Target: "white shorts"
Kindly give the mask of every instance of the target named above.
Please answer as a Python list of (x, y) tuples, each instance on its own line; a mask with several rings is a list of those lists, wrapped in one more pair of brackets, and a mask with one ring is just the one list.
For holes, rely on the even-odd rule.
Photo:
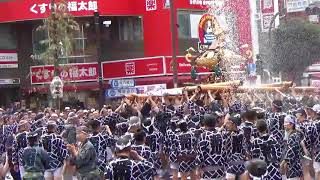
[(179, 164), (177, 163), (170, 163), (170, 168), (174, 170), (178, 170), (179, 168)]
[(19, 165), (20, 177), (24, 177), (25, 173), (24, 167)]
[(209, 178), (211, 179), (207, 178), (202, 178), (199, 180), (225, 180), (225, 178)]
[(314, 162), (313, 165), (315, 173), (320, 172), (320, 162)]
[(59, 177), (62, 176), (62, 167), (60, 167), (60, 168), (48, 170), (45, 171), (44, 175), (45, 179), (47, 177), (53, 177), (51, 176), (55, 177)]
[(236, 178), (236, 175), (231, 173), (226, 173), (226, 177), (227, 179), (230, 178)]

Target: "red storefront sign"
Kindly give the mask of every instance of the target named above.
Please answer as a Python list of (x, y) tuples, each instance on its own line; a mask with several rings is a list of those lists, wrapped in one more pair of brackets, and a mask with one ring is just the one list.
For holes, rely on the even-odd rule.
[[(59, 70), (61, 79), (64, 81), (68, 82), (80, 82), (93, 81), (97, 81), (98, 79), (98, 64), (96, 63), (80, 63), (78, 64), (74, 64), (60, 65)], [(31, 80), (31, 84), (38, 84), (49, 83), (52, 81), (54, 74), (54, 68), (53, 64), (48, 66), (34, 66), (30, 67)]]
[(116, 61), (107, 62), (103, 62), (102, 67), (104, 80), (105, 79), (130, 78), (146, 77), (157, 76), (161, 76), (165, 74), (164, 67), (164, 57), (149, 57), (151, 58), (132, 59)]
[[(50, 0), (11, 0), (13, 1), (1, 2), (0, 5), (0, 11), (3, 12), (4, 16), (0, 16), (0, 22), (34, 19), (45, 18), (51, 13), (51, 4)], [(95, 11), (98, 11), (98, 0), (67, 0), (67, 6), (68, 10), (72, 15), (77, 16), (86, 16), (90, 15), (92, 16)], [(57, 2), (56, 7), (58, 6)]]
[[(186, 74), (190, 74), (191, 72), (191, 65), (190, 63), (186, 61), (185, 57), (180, 56), (175, 60), (177, 60), (177, 64), (178, 74), (181, 75)], [(172, 75), (173, 73), (173, 68), (172, 70), (173, 65), (172, 58), (170, 57), (165, 57), (166, 71), (165, 75)], [(209, 72), (208, 69), (204, 68), (201, 68), (199, 67), (197, 68), (198, 72)]]

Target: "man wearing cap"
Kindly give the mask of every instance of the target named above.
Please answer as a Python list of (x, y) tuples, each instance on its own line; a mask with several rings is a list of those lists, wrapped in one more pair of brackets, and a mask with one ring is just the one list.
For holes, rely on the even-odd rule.
[(121, 136), (117, 141), (115, 154), (116, 158), (110, 162), (107, 166), (105, 177), (108, 179), (113, 180), (118, 180), (122, 179), (127, 180), (153, 180), (153, 178), (156, 174), (156, 170), (154, 168), (152, 163), (147, 161), (143, 157), (139, 156), (137, 152), (131, 149), (131, 140), (127, 137), (129, 136)]
[(39, 146), (38, 139), (38, 134), (34, 132), (27, 133), (28, 145), (27, 147), (23, 149), (23, 152), (21, 157), (23, 166), (25, 171), (24, 175), (21, 177), (25, 180), (44, 180), (44, 174), (45, 170), (49, 169), (50, 158), (48, 154), (43, 148)]
[(221, 131), (219, 131), (215, 128), (217, 119), (219, 117), (207, 113), (204, 117), (204, 125), (205, 129), (203, 133), (200, 135), (200, 139), (198, 143), (198, 161), (199, 167), (203, 173), (201, 178), (205, 180), (213, 179), (218, 180), (224, 180), (226, 175), (226, 170), (225, 168), (228, 145), (229, 145), (231, 139), (229, 135)]
[(309, 103), (305, 106), (305, 111), (307, 115), (307, 118), (312, 121), (314, 121), (319, 117), (318, 114), (319, 112), (320, 114), (320, 106), (319, 104)]
[(49, 121), (46, 127), (47, 131), (46, 133), (42, 135), (40, 141), (42, 146), (48, 153), (50, 157), (50, 169), (45, 172), (45, 178), (48, 180), (61, 180), (62, 178), (62, 169), (64, 162), (68, 155), (68, 151), (62, 137), (56, 134), (57, 126), (56, 122), (54, 121)]
[(97, 164), (97, 155), (94, 147), (87, 137), (89, 137), (90, 129), (84, 126), (82, 126), (77, 128), (77, 141), (79, 141), (80, 145), (77, 149), (76, 146), (72, 144), (68, 144), (67, 146), (70, 152), (71, 156), (70, 163), (71, 165), (75, 165), (76, 167), (77, 176), (78, 180), (94, 180), (101, 179), (101, 178), (96, 162)]
[(286, 175), (287, 179), (298, 180), (303, 176), (301, 160), (301, 155), (302, 151), (301, 142), (302, 141), (301, 137), (297, 131), (296, 132), (296, 128), (297, 122), (295, 117), (289, 115), (284, 118), (284, 125), (285, 129), (288, 134), (287, 147), (283, 161), (281, 163), (280, 168), (286, 172)]
[(263, 174), (262, 179), (273, 179), (278, 180), (282, 179), (280, 171), (280, 162), (281, 156), (280, 145), (273, 136), (268, 133), (268, 128), (267, 123), (263, 120), (259, 120), (256, 122), (256, 126), (258, 131), (258, 137), (253, 140), (251, 152), (253, 160), (254, 159), (259, 159), (264, 160), (267, 165), (268, 174)]
[(225, 130), (230, 132), (225, 132), (226, 134), (229, 133), (230, 135), (231, 140), (227, 142), (232, 143), (229, 145), (228, 152), (227, 165), (228, 163), (226, 178), (228, 180), (235, 180), (237, 176), (241, 178), (239, 179), (245, 179), (245, 174), (244, 176), (245, 168), (245, 157), (244, 140), (244, 136), (242, 131), (240, 131), (238, 127), (239, 127), (241, 123), (241, 119), (240, 114), (236, 114), (234, 115), (225, 117), (227, 118), (227, 120), (225, 126)]
[(112, 154), (111, 149), (113, 149), (115, 144), (115, 141), (111, 131), (110, 130), (108, 126), (106, 126), (106, 130), (105, 131), (101, 131), (101, 125), (100, 127), (101, 122), (98, 120), (92, 120), (90, 121), (89, 122), (89, 126), (90, 126), (92, 130), (92, 134), (90, 134), (89, 140), (93, 145), (95, 149), (97, 156), (98, 160), (97, 163), (99, 170), (102, 175), (104, 174), (106, 165), (107, 165), (107, 161), (111, 159), (112, 158)]
[(24, 168), (22, 165), (22, 157), (21, 159), (22, 153), (24, 148), (27, 147), (27, 135), (29, 131), (30, 127), (30, 126), (27, 120), (21, 120), (18, 125), (19, 133), (15, 136), (13, 144), (13, 149), (12, 162), (14, 166), (14, 168), (16, 172), (20, 171), (20, 176), (23, 177), (25, 170), (24, 172)]

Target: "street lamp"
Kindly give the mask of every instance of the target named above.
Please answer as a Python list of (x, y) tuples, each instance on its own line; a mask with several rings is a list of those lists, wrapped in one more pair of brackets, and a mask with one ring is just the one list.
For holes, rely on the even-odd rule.
[(55, 105), (56, 109), (60, 109), (60, 98), (64, 97), (63, 96), (63, 86), (64, 86), (63, 82), (59, 76), (55, 76), (51, 82), (50, 84), (50, 88), (51, 94), (53, 98), (53, 99), (57, 100), (55, 102), (56, 104)]

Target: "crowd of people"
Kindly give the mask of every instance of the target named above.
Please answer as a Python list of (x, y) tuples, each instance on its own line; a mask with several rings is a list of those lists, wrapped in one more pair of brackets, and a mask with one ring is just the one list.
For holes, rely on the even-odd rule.
[[(39, 180), (43, 179), (50, 180), (70, 179), (87, 180), (107, 179), (114, 180), (146, 180), (159, 179), (225, 180), (244, 180), (257, 178), (265, 180), (279, 180), (283, 179), (298, 180), (320, 179), (320, 106), (317, 94), (289, 92), (285, 93), (278, 91), (268, 93), (251, 91), (246, 93), (202, 91), (200, 87), (193, 92), (184, 91), (182, 96), (147, 97), (143, 98), (132, 96), (125, 97), (117, 108), (106, 106), (99, 110), (73, 109), (66, 107), (61, 113), (58, 109), (48, 108), (36, 112), (27, 110), (0, 110), (0, 151), (2, 155), (0, 172), (1, 180), (10, 174), (14, 180), (26, 179)], [(259, 163), (252, 166), (254, 161)]]

